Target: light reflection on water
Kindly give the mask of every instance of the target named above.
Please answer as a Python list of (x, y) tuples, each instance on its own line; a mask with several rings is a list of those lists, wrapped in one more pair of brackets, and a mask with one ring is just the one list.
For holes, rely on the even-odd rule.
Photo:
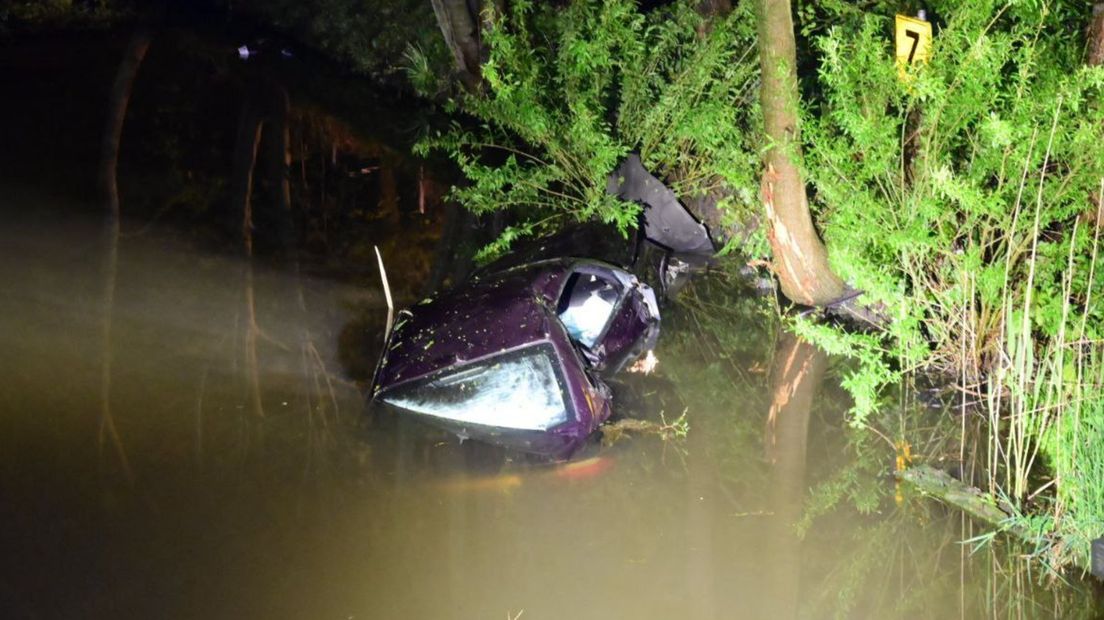
[[(690, 435), (680, 443), (633, 436), (607, 448), (594, 444), (568, 466), (533, 463), (498, 450), (364, 413), (363, 396), (339, 364), (339, 335), (360, 314), (380, 310), (378, 296), (335, 283), (294, 276), (274, 268), (256, 267), (257, 385), (263, 418), (251, 406), (254, 381), (247, 361), (244, 260), (205, 253), (162, 233), (122, 237), (111, 320), (109, 389), (104, 388), (103, 237), (95, 220), (18, 204), (12, 199), (0, 256), (0, 377), (0, 544), (8, 558), (0, 574), (0, 606), (26, 617), (515, 618), (618, 618), (974, 617), (1076, 615), (1079, 598), (1036, 588), (1003, 547), (972, 555), (956, 543), (971, 532), (958, 517), (914, 499), (897, 506), (886, 478), (893, 454), (860, 455), (841, 426), (845, 401), (815, 354), (782, 337), (770, 372), (766, 352), (726, 355), (706, 332), (666, 325), (659, 352), (660, 371), (621, 400), (636, 415), (688, 412)], [(872, 512), (860, 516), (845, 502), (816, 519), (803, 539), (793, 528), (819, 482), (872, 488)], [(726, 327), (769, 343), (760, 324)], [(117, 429), (118, 444), (104, 431), (106, 415)]]

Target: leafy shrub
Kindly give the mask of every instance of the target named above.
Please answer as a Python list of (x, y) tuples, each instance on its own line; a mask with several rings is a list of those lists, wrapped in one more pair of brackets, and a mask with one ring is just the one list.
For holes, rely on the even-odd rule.
[[(868, 355), (880, 346), (905, 369), (941, 370), (987, 397), (992, 488), (1021, 507), (1041, 489), (1030, 488), (1044, 460), (1057, 482), (1043, 505), (1053, 508), (1052, 516), (1030, 515), (1064, 540), (1053, 549), (1084, 559), (1090, 533), (1104, 527), (1104, 504), (1099, 475), (1104, 459), (1099, 449), (1101, 340), (1104, 330), (1099, 243), (1104, 164), (1101, 115), (1104, 68), (1082, 66), (1083, 43), (1069, 24), (1087, 21), (1087, 13), (1071, 3), (944, 0), (930, 4), (947, 22), (936, 32), (930, 63), (910, 69), (910, 79), (898, 80), (890, 46), (892, 15), (872, 13), (841, 22), (815, 40), (820, 54), (819, 101), (805, 116), (806, 172), (816, 192), (813, 203), (837, 273), (884, 305), (894, 320), (878, 344), (863, 339), (843, 347), (875, 371), (852, 385), (867, 391), (882, 378)], [(812, 334), (818, 342), (831, 343), (835, 334)]]
[(501, 251), (512, 238), (556, 227), (568, 221), (600, 220), (617, 226), (623, 233), (635, 226), (639, 207), (606, 194), (606, 178), (630, 151), (638, 151), (648, 167), (672, 183), (681, 197), (699, 196), (724, 184), (750, 201), (757, 158), (747, 135), (756, 110), (752, 104), (757, 59), (753, 45), (752, 19), (740, 12), (707, 22), (688, 0), (644, 14), (632, 0), (582, 0), (561, 8), (525, 1), (511, 2), (505, 13), (486, 16), (491, 25), (483, 38), (489, 53), (483, 68), (484, 91), (456, 96), (451, 106), (476, 120), (426, 139), (421, 150), (444, 149), (460, 167), (470, 184), (453, 190), (453, 197), (476, 214), (509, 209), (520, 219), (493, 248)]
[[(1078, 266), (1089, 260), (1091, 236), (1085, 226), (1074, 236), (1074, 220), (1088, 210), (1104, 170), (1104, 146), (1099, 139), (1099, 97), (1104, 70), (1081, 67), (1078, 42), (1069, 36), (1069, 26), (1045, 12), (1007, 11), (1002, 3), (946, 0), (933, 7), (949, 21), (936, 35), (930, 64), (914, 69), (914, 79), (898, 81), (889, 43), (891, 15), (869, 15), (837, 26), (816, 41), (823, 58), (819, 76), (824, 95), (816, 114), (805, 118), (806, 170), (814, 189), (818, 220), (831, 250), (832, 265), (844, 278), (887, 307), (895, 320), (889, 334), (905, 368), (925, 365), (975, 378), (1001, 361), (1003, 323), (1014, 318), (1006, 312), (1006, 298), (1020, 311), (1029, 300), (1032, 329), (1041, 339), (1056, 335), (1065, 299), (1061, 277), (1071, 245)], [(1088, 269), (1080, 269), (1071, 291), (1074, 305), (1084, 306)], [(1099, 331), (1101, 308), (1091, 308), (1090, 337)], [(916, 156), (908, 162), (906, 141), (916, 144)]]

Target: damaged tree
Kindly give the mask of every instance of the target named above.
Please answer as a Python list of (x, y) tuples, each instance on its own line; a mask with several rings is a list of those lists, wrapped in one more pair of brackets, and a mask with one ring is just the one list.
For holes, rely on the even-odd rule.
[(769, 464), (771, 484), (768, 500), (772, 515), (770, 533), (764, 540), (766, 552), (777, 560), (766, 570), (767, 582), (777, 589), (778, 595), (774, 597), (785, 610), (780, 617), (797, 617), (797, 604), (802, 563), (800, 539), (794, 535), (793, 527), (801, 518), (806, 497), (808, 476), (809, 426), (814, 403), (828, 366), (828, 355), (789, 331), (780, 334), (775, 346), (770, 376), (772, 397), (763, 435), (765, 461)]
[(798, 97), (795, 43), (790, 0), (761, 0), (759, 8), (759, 36), (761, 79), (760, 97), (766, 138), (770, 145), (765, 158), (765, 171), (762, 178), (761, 191), (769, 228), (768, 235), (773, 251), (773, 268), (779, 279), (783, 295), (795, 302), (812, 306), (825, 306), (838, 301), (845, 294), (845, 285), (829, 266), (826, 251), (813, 226), (802, 176), (797, 163), (801, 159), (797, 112)]

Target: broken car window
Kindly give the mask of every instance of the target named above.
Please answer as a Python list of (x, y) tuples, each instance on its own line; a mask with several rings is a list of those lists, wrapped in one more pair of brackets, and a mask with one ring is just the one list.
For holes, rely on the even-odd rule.
[(525, 430), (546, 430), (568, 420), (568, 411), (550, 352), (546, 346), (536, 346), (465, 366), (426, 382), (409, 386), (383, 398), (389, 404), (431, 416), (475, 424)]
[(578, 272), (571, 275), (565, 287), (557, 308), (558, 314), (570, 337), (588, 348), (593, 347), (611, 318), (620, 294), (620, 286), (614, 281), (595, 274)]

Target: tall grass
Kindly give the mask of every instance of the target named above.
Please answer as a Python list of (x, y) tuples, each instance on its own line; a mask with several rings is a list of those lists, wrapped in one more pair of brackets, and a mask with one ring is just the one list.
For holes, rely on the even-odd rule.
[[(1059, 327), (1053, 336), (1041, 339), (1033, 329), (1034, 274), (1039, 242), (1038, 214), (1040, 209), (1037, 199), (1025, 296), (1019, 306), (1007, 283), (1004, 294), (1003, 328), (999, 342), (1003, 354), (986, 379), (984, 393), (988, 419), (989, 493), (1008, 498), (1018, 515), (1029, 514), (1040, 515), (1039, 505), (1047, 508), (1044, 533), (1051, 541), (1052, 561), (1057, 566), (1073, 563), (1087, 566), (1089, 542), (1104, 533), (1104, 342), (1090, 338), (1090, 311), (1096, 284), (1096, 267), (1100, 238), (1099, 218), (1104, 212), (1104, 204), (1097, 205), (1083, 299), (1078, 299), (1073, 283), (1077, 275), (1076, 244), (1071, 241), (1061, 282), (1062, 300)], [(1073, 222), (1071, 238), (1077, 238), (1081, 223), (1079, 218)]]

